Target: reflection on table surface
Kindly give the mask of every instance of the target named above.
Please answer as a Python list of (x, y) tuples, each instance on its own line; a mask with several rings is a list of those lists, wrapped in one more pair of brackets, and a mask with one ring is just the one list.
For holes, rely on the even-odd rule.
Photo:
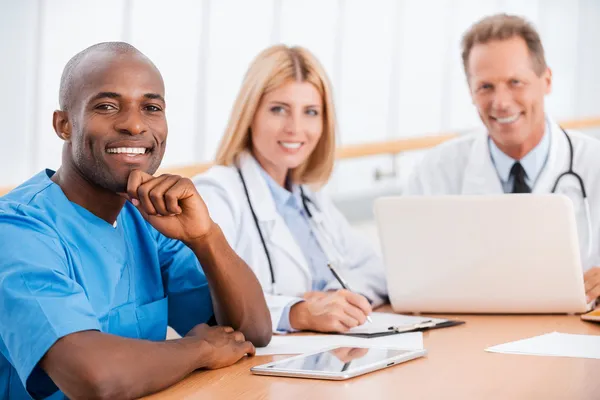
[(371, 348), (345, 347), (337, 348), (313, 354), (298, 358), (283, 360), (274, 365), (269, 366), (269, 368), (278, 369), (285, 369), (307, 371), (336, 372), (340, 372), (362, 367), (370, 364), (409, 352), (409, 350)]

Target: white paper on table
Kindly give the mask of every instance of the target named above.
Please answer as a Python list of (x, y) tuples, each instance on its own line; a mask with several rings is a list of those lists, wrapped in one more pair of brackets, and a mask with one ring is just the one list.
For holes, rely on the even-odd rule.
[(300, 336), (288, 335), (274, 335), (269, 345), (265, 347), (256, 349), (256, 355), (297, 354), (320, 351), (322, 349), (337, 346), (360, 347), (376, 347), (418, 350), (423, 349), (423, 337), (421, 332), (411, 332), (409, 333), (389, 335), (375, 338), (364, 338), (340, 335), (304, 335)]
[(571, 357), (600, 359), (600, 335), (591, 335), (569, 334), (555, 332), (547, 334), (487, 348), (486, 351), (499, 353), (514, 354), (536, 355), (541, 356), (552, 356)]
[(351, 329), (345, 333), (352, 334), (372, 334), (385, 332), (389, 332), (389, 327), (393, 327), (410, 326), (427, 321), (431, 321), (437, 323), (447, 321), (443, 319), (405, 315), (390, 313), (373, 312), (370, 315), (372, 322), (366, 322), (362, 325)]

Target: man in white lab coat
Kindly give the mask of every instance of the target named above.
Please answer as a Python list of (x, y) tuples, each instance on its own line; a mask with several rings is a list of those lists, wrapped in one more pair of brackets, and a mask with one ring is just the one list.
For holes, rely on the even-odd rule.
[[(568, 171), (572, 159), (572, 170), (582, 178), (591, 208), (588, 225), (580, 184), (575, 176), (569, 175), (560, 179), (555, 192), (566, 195), (573, 200), (578, 226), (586, 292), (588, 302), (600, 297), (600, 180), (600, 141), (576, 132), (565, 132), (544, 113), (544, 97), (551, 92), (552, 74), (545, 61), (543, 47), (538, 34), (528, 22), (520, 17), (501, 14), (485, 18), (473, 25), (464, 35), (462, 45), (462, 57), (472, 100), (488, 133), (471, 135), (447, 142), (428, 152), (409, 178), (404, 192), (409, 195), (532, 193), (551, 193), (560, 175)], [(572, 144), (572, 157), (569, 140)]]

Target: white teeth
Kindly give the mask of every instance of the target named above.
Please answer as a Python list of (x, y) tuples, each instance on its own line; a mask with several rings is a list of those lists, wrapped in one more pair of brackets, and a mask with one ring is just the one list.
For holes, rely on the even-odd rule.
[(515, 114), (515, 115), (503, 118), (496, 118), (496, 121), (501, 124), (509, 124), (514, 122), (519, 118), (520, 114)]
[(139, 154), (143, 154), (146, 152), (146, 148), (137, 148), (121, 147), (119, 148), (112, 148), (106, 149), (107, 153), (116, 154), (122, 154), (120, 153), (127, 154), (134, 154), (132, 155)]
[(301, 147), (303, 143), (299, 142), (279, 142), (282, 146), (288, 149), (297, 149)]

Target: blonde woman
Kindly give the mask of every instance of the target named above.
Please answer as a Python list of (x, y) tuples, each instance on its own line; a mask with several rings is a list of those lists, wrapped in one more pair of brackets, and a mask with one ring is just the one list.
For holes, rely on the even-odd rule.
[[(342, 332), (364, 323), (374, 307), (383, 302), (386, 290), (382, 261), (364, 239), (357, 234), (327, 196), (318, 189), (329, 180), (334, 164), (336, 124), (330, 84), (322, 67), (312, 54), (303, 48), (278, 45), (264, 50), (250, 65), (235, 104), (224, 136), (218, 150), (215, 167), (194, 179), (194, 183), (207, 204), (211, 216), (220, 226), (232, 247), (252, 268), (262, 285), (271, 314), (274, 331), (310, 330), (328, 332)], [(352, 291), (343, 289), (328, 265), (332, 265)]]

